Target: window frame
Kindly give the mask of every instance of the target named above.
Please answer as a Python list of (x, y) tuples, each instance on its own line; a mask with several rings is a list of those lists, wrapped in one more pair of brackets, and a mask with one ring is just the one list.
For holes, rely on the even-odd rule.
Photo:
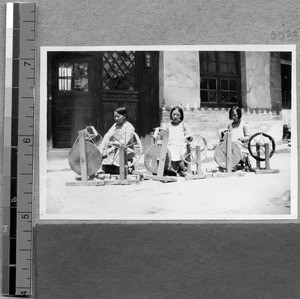
[[(237, 104), (241, 106), (242, 102), (241, 74), (241, 59), (240, 52), (236, 51), (199, 51), (200, 78), (200, 95), (201, 107), (216, 108), (226, 108), (230, 107), (235, 104)], [(221, 80), (228, 80), (230, 86), (230, 80), (233, 80), (237, 82), (237, 87), (236, 91), (237, 95), (237, 102), (222, 102), (222, 91), (224, 92), (226, 90), (222, 90)], [(206, 102), (201, 99), (203, 98), (201, 95), (202, 91), (208, 91), (208, 97), (210, 92), (214, 90), (209, 88), (205, 89), (201, 88), (201, 79), (216, 79), (216, 96), (217, 102)], [(225, 73), (220, 71), (220, 53), (234, 53), (234, 63), (236, 70), (236, 74)], [(207, 71), (208, 67), (204, 70), (203, 64), (210, 62), (207, 59), (209, 53), (215, 53), (215, 63), (216, 65), (215, 72), (211, 71)], [(200, 56), (204, 54), (206, 59), (203, 61)], [(227, 57), (227, 66), (228, 64), (228, 55)], [(228, 89), (229, 94), (231, 89)]]
[[(90, 82), (90, 75), (91, 77), (90, 70), (90, 64), (89, 66), (90, 61), (87, 59), (78, 59), (78, 60), (73, 58), (71, 59), (66, 58), (65, 60), (58, 63), (57, 67), (57, 71), (56, 80), (57, 80), (56, 85), (56, 92), (60, 94), (72, 95), (73, 94), (80, 94), (87, 95), (91, 94), (90, 87), (91, 89)], [(75, 77), (73, 72), (71, 76), (60, 76), (59, 73), (59, 65), (64, 63), (68, 63), (72, 65), (74, 69), (74, 64), (87, 64), (87, 76), (81, 78), (87, 78), (88, 80), (88, 89), (87, 91), (75, 90)], [(72, 79), (71, 80), (71, 89), (69, 90), (60, 90), (59, 87), (59, 80), (62, 79), (66, 80), (68, 78)]]

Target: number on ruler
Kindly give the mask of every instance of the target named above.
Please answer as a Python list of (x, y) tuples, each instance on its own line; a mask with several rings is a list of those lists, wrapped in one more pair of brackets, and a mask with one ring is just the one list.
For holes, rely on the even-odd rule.
[(25, 143), (30, 143), (31, 139), (29, 138), (24, 138), (23, 141)]
[(22, 214), (21, 217), (23, 219), (29, 219), (29, 215), (27, 214)]
[(5, 233), (8, 232), (8, 225), (6, 224), (7, 225), (2, 225), (3, 229), (4, 234)]

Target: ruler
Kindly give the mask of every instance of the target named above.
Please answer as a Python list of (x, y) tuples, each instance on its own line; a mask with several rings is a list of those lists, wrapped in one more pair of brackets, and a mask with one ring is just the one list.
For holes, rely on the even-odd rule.
[(32, 214), (33, 168), (34, 122), (34, 100), (35, 78), (35, 19), (36, 5), (32, 3), (6, 3), (6, 50), (5, 85), (4, 132), (3, 196), (3, 221), (2, 225), (3, 243), (3, 252), (2, 291), (3, 295), (23, 296), (32, 294)]

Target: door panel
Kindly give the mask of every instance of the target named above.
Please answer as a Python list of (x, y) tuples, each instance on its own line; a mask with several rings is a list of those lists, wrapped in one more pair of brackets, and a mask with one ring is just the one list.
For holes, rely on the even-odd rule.
[(70, 148), (78, 135), (78, 130), (84, 129), (87, 125), (94, 125), (96, 120), (95, 105), (95, 72), (95, 55), (83, 53), (57, 53), (52, 59), (52, 102), (53, 143), (53, 147), (60, 148)]

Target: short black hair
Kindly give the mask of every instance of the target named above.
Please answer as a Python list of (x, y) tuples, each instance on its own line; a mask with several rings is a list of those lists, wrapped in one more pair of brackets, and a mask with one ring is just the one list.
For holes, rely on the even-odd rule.
[(232, 116), (234, 111), (236, 111), (237, 114), (239, 119), (241, 119), (242, 115), (242, 111), (240, 107), (237, 105), (235, 105), (231, 107), (229, 111), (229, 119), (232, 120)]
[(178, 110), (180, 114), (181, 118), (181, 121), (183, 121), (184, 117), (183, 109), (179, 106), (175, 106), (171, 109), (170, 114), (170, 119), (172, 119), (172, 114), (174, 110)]
[(120, 107), (116, 109), (115, 108), (115, 112), (117, 112), (117, 113), (126, 117), (127, 117), (127, 111), (125, 107)]

